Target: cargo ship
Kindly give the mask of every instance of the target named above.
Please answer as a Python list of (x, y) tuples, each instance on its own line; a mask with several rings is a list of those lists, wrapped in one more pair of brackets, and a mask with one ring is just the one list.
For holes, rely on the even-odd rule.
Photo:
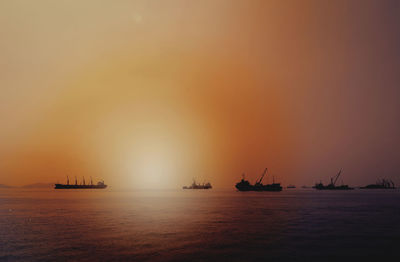
[(273, 178), (273, 183), (271, 184), (265, 184), (267, 185), (262, 184), (262, 180), (267, 172), (267, 168), (266, 168), (263, 173), (260, 179), (253, 185), (251, 185), (249, 181), (245, 180), (245, 175), (243, 174), (243, 179), (234, 186), (240, 191), (282, 191), (282, 187), (279, 183), (275, 183)]
[(360, 187), (360, 189), (396, 189), (395, 185), (392, 180), (389, 180), (383, 179), (381, 180), (376, 182), (376, 184), (371, 184), (364, 187)]
[(104, 189), (108, 186), (106, 185), (105, 185), (104, 181), (100, 181), (96, 184), (93, 184), (93, 182), (91, 178), (90, 184), (86, 184), (85, 181), (84, 176), (81, 184), (78, 184), (77, 178), (75, 176), (75, 184), (70, 184), (69, 182), (69, 178), (67, 175), (67, 184), (55, 184), (55, 189)]
[(336, 186), (336, 183), (342, 172), (342, 170), (341, 168), (337, 175), (331, 178), (331, 183), (327, 185), (323, 185), (322, 182), (318, 183), (315, 184), (314, 188), (318, 190), (350, 190), (355, 189), (348, 186), (349, 185), (344, 185)]
[(193, 178), (193, 182), (191, 186), (183, 186), (183, 189), (210, 189), (212, 188), (211, 183), (207, 182), (208, 183), (199, 184), (198, 185), (194, 179)]

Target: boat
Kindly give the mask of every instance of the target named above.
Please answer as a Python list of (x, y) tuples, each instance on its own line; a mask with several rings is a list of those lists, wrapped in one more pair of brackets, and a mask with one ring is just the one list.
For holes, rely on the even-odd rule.
[(318, 190), (350, 190), (355, 189), (348, 186), (349, 185), (344, 185), (336, 186), (336, 183), (342, 172), (342, 170), (341, 168), (337, 175), (331, 178), (331, 183), (327, 185), (323, 185), (323, 183), (322, 182), (314, 184), (316, 185), (312, 188), (314, 188)]
[(75, 184), (70, 184), (69, 182), (69, 178), (67, 175), (67, 184), (55, 184), (55, 189), (104, 189), (108, 186), (106, 185), (105, 185), (104, 181), (100, 181), (96, 184), (93, 184), (92, 178), (90, 184), (86, 184), (85, 181), (84, 176), (81, 184), (78, 184), (77, 178), (75, 176)]
[(212, 188), (211, 183), (207, 182), (208, 183), (198, 184), (196, 182), (194, 178), (193, 181), (193, 182), (191, 186), (183, 186), (183, 189), (210, 189)]
[(287, 188), (289, 189), (293, 189), (297, 187), (294, 185), (288, 185)]
[(360, 187), (360, 189), (396, 189), (396, 188), (392, 180), (381, 179), (383, 180), (378, 180), (375, 184), (371, 184), (364, 187)]
[(262, 180), (267, 172), (267, 168), (266, 168), (263, 173), (260, 179), (253, 185), (251, 185), (249, 181), (245, 180), (245, 176), (243, 173), (243, 179), (234, 186), (240, 191), (282, 191), (282, 186), (278, 183), (273, 182), (272, 184), (268, 184), (264, 185), (262, 184)]

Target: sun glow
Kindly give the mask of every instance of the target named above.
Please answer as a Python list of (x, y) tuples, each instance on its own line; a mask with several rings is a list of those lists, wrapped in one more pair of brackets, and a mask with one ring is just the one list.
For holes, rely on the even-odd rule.
[(174, 149), (172, 140), (166, 138), (162, 139), (158, 136), (150, 136), (136, 143), (137, 146), (133, 149), (133, 153), (129, 154), (131, 157), (130, 163), (129, 163), (133, 187), (138, 188), (166, 188), (175, 187), (179, 165), (177, 161), (177, 157), (179, 154), (176, 149)]

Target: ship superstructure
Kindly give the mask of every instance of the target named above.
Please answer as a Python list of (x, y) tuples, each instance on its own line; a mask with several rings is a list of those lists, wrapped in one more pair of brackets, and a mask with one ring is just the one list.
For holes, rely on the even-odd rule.
[(67, 177), (67, 184), (55, 184), (55, 189), (104, 189), (108, 186), (106, 185), (105, 185), (104, 181), (100, 181), (96, 184), (93, 184), (92, 177), (90, 180), (90, 184), (86, 184), (84, 176), (82, 179), (81, 183), (79, 185), (76, 176), (75, 179), (75, 184), (70, 184), (68, 175)]

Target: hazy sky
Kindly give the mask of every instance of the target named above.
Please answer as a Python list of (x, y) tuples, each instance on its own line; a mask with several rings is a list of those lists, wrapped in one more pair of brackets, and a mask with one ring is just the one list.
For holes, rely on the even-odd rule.
[(65, 175), (103, 179), (113, 187), (154, 188), (178, 188), (196, 178), (201, 181), (208, 180), (216, 187), (232, 188), (244, 171), (252, 182), (268, 167), (277, 180), (283, 184), (310, 185), (320, 180), (327, 182), (340, 168), (344, 168), (343, 181), (351, 185), (364, 185), (384, 176), (400, 184), (400, 87), (400, 1), (244, 1), (51, 1), (3, 1), (0, 8), (0, 184), (20, 185), (36, 182), (65, 182)]

